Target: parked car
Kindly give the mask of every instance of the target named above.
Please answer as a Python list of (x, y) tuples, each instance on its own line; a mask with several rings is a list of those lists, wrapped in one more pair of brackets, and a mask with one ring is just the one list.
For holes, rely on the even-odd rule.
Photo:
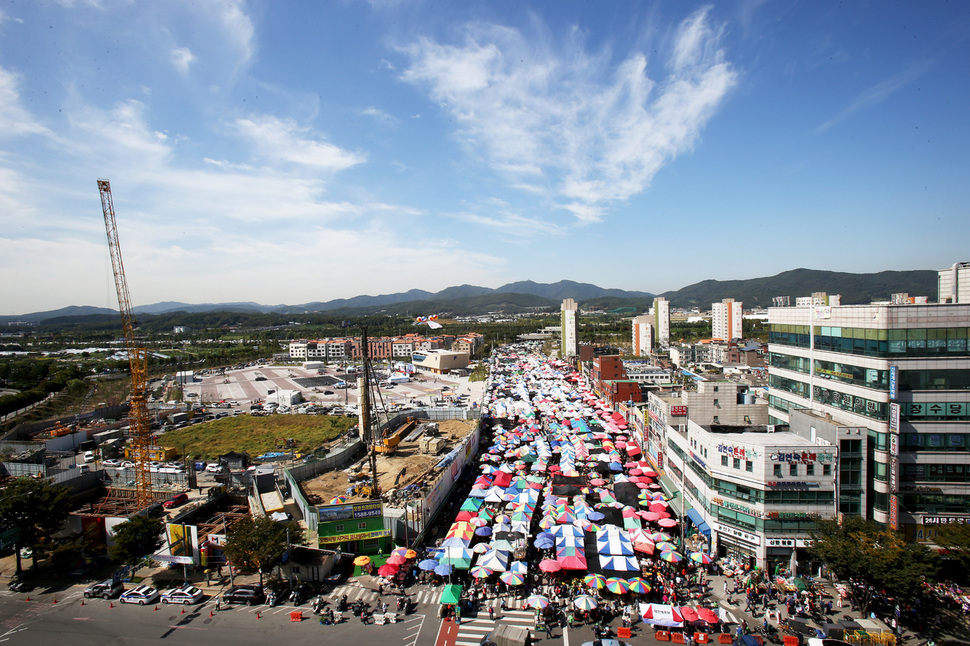
[(95, 455), (93, 451), (85, 451), (83, 455), (83, 459), (85, 463), (90, 463), (95, 461)]
[(258, 585), (235, 585), (223, 594), (223, 602), (228, 603), (244, 604), (250, 606), (262, 603), (265, 597), (262, 586)]
[(105, 580), (91, 585), (84, 590), (83, 595), (86, 598), (99, 597), (103, 599), (107, 599), (112, 598), (124, 592), (124, 586), (123, 582), (110, 579)]
[(160, 596), (162, 603), (167, 604), (177, 604), (188, 605), (197, 603), (202, 600), (204, 594), (202, 590), (189, 584), (183, 586), (165, 591)]
[(179, 493), (167, 500), (163, 504), (164, 509), (170, 509), (176, 507), (185, 503), (188, 501), (188, 497), (186, 493)]
[(120, 600), (123, 603), (136, 603), (140, 605), (145, 605), (158, 600), (159, 594), (156, 588), (146, 585), (142, 585), (125, 592), (121, 595)]
[(224, 469), (224, 465), (217, 463), (210, 463), (205, 467), (205, 471), (211, 473), (223, 473)]
[(108, 459), (102, 460), (102, 466), (107, 467), (121, 467), (123, 463), (119, 460), (110, 458)]
[(137, 465), (132, 461), (126, 460), (121, 462), (120, 467), (123, 468), (133, 468)]

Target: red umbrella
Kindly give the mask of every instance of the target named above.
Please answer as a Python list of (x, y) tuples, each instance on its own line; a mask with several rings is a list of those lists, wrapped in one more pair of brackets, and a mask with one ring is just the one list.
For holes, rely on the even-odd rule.
[(656, 522), (660, 527), (674, 527), (677, 525), (677, 521), (671, 518), (663, 518)]
[(399, 566), (403, 564), (407, 561), (407, 558), (402, 555), (394, 555), (387, 559), (386, 564), (394, 565)]
[(386, 564), (377, 569), (378, 574), (383, 577), (392, 577), (398, 573), (399, 567), (396, 565), (386, 563)]
[(550, 559), (543, 559), (539, 564), (539, 569), (544, 572), (551, 573), (556, 572), (562, 569), (562, 565), (558, 561)]

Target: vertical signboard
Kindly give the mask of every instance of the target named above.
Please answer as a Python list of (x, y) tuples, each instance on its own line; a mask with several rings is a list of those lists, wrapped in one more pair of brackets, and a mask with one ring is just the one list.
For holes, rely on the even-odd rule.
[(889, 404), (889, 432), (892, 434), (898, 434), (900, 429), (900, 404), (893, 402)]
[(894, 531), (899, 531), (898, 504), (898, 496), (895, 494), (890, 494), (889, 501), (889, 528)]
[(889, 369), (889, 396), (892, 401), (897, 400), (898, 386), (898, 368), (892, 365)]

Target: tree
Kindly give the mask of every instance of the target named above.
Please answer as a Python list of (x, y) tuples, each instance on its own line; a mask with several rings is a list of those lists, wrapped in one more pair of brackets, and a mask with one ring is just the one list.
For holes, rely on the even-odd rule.
[(873, 521), (855, 517), (846, 517), (841, 524), (835, 520), (819, 520), (812, 534), (813, 546), (809, 549), (813, 557), (823, 561), (839, 578), (863, 585), (853, 586), (853, 593), (859, 606), (866, 612), (870, 599), (870, 590), (884, 590), (888, 595), (902, 599), (913, 599), (921, 591), (921, 583), (927, 579), (934, 579), (939, 567), (939, 561), (936, 555), (920, 544), (906, 543), (898, 533), (883, 528)]
[(140, 562), (143, 558), (156, 552), (162, 545), (164, 540), (163, 536), (164, 524), (160, 518), (153, 518), (142, 515), (136, 515), (125, 522), (115, 526), (113, 534), (113, 543), (109, 549), (110, 556), (114, 559), (130, 565), (134, 565)]
[(962, 523), (949, 523), (938, 528), (936, 536), (936, 543), (947, 550), (950, 556), (955, 559), (963, 566), (964, 570), (970, 570), (970, 524)]
[(68, 489), (43, 479), (22, 477), (15, 480), (3, 490), (3, 496), (0, 500), (0, 526), (16, 528), (19, 532), (15, 547), (17, 575), (22, 572), (20, 549), (29, 546), (33, 551), (32, 566), (36, 568), (38, 549), (43, 543), (49, 542), (52, 535), (60, 529), (70, 510), (71, 505)]
[(246, 516), (232, 526), (228, 534), (225, 549), (225, 553), (230, 563), (242, 571), (250, 573), (259, 572), (261, 585), (264, 573), (279, 564), (288, 545), (302, 545), (305, 541), (302, 531), (297, 523), (290, 521), (283, 523), (277, 522), (266, 516), (256, 519)]

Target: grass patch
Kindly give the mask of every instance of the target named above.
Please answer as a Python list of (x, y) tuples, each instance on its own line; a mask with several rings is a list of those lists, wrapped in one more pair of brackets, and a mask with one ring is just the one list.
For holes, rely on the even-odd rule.
[(356, 418), (341, 416), (307, 415), (277, 415), (262, 417), (242, 416), (225, 418), (169, 431), (158, 437), (158, 445), (173, 447), (193, 459), (213, 460), (230, 451), (245, 452), (253, 457), (267, 452), (280, 450), (281, 438), (294, 439), (296, 446), (293, 450), (299, 453), (310, 453), (326, 443), (336, 438), (356, 424)]

